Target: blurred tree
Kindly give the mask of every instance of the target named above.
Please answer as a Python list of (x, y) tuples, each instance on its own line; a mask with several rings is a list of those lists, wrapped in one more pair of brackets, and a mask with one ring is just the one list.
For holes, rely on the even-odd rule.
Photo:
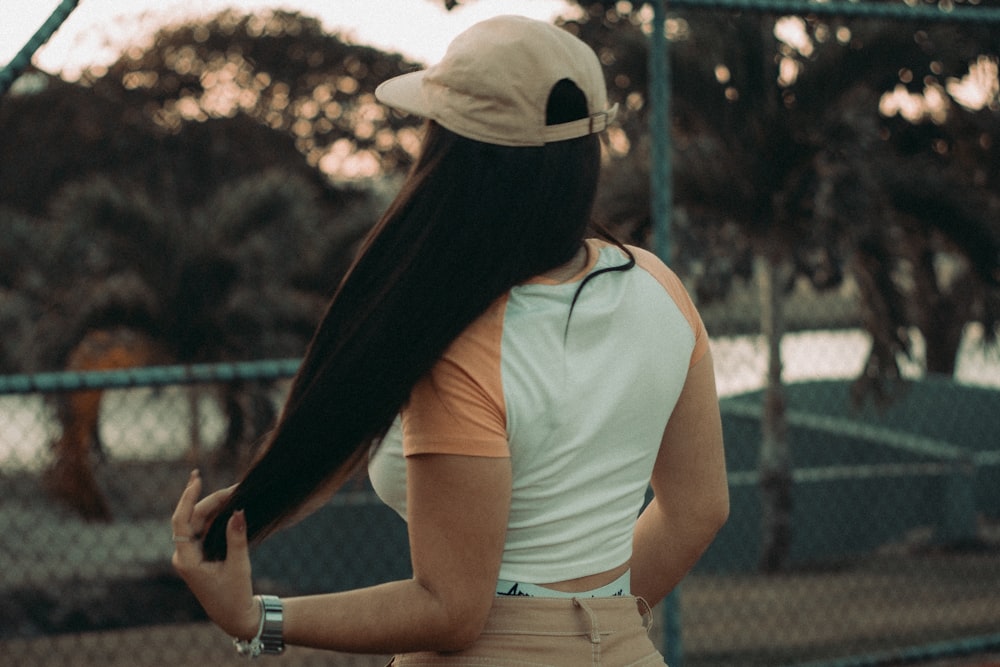
[[(232, 239), (222, 236), (234, 217), (249, 213), (231, 210), (236, 206), (260, 205), (257, 215), (287, 216), (293, 226), (305, 206), (310, 209), (307, 227), (293, 235), (268, 238), (276, 253), (282, 247), (284, 261), (255, 265), (259, 275), (266, 269), (276, 281), (287, 281), (305, 291), (329, 295), (349, 259), (350, 246), (376, 218), (369, 188), (333, 184), (305, 161), (287, 135), (260, 125), (246, 116), (186, 123), (177, 134), (161, 136), (140, 123), (115, 128), (114, 118), (128, 117), (128, 110), (86, 89), (56, 81), (40, 93), (4, 100), (0, 132), (6, 139), (0, 150), (16, 159), (0, 161), (9, 178), (1, 179), (4, 237), (10, 254), (0, 277), (6, 287), (44, 303), (83, 275), (89, 280), (100, 273), (83, 259), (98, 254), (118, 272), (145, 258), (137, 251), (116, 255), (109, 249), (112, 242), (144, 244), (158, 262), (140, 269), (152, 270), (168, 263), (190, 262), (200, 252), (232, 253)], [(64, 359), (67, 350), (45, 345), (34, 357), (21, 357), (20, 371), (52, 370)], [(285, 181), (288, 188), (309, 197), (284, 211), (265, 209), (266, 197)], [(51, 141), (66, 144), (67, 150), (41, 154), (38, 160), (24, 159), (32, 144), (46, 146)], [(63, 124), (47, 116), (48, 109), (71, 111)], [(93, 136), (81, 131), (59, 132), (73, 126), (91, 127)], [(143, 214), (120, 215), (120, 210), (144, 210)], [(50, 260), (58, 245), (64, 253), (58, 260)], [(46, 121), (53, 129), (55, 140), (43, 130)], [(161, 244), (164, 232), (178, 241)], [(296, 253), (290, 252), (288, 243), (300, 243)], [(142, 202), (125, 207), (128, 198)], [(56, 327), (70, 335), (75, 328)], [(86, 210), (73, 211), (81, 200)], [(221, 244), (207, 251), (203, 244)], [(215, 209), (219, 221), (207, 214)], [(74, 226), (65, 221), (75, 215)]]
[(37, 260), (48, 252), (45, 236), (38, 233), (41, 222), (22, 212), (0, 204), (0, 266), (0, 326), (5, 333), (0, 338), (0, 373), (14, 373), (27, 368), (35, 367), (37, 352), (33, 339), (33, 325), (41, 317), (45, 300), (46, 266)]
[[(67, 186), (52, 200), (45, 252), (32, 258), (35, 269), (44, 279), (46, 303), (36, 329), (35, 343), (42, 358), (64, 368), (81, 371), (163, 363), (190, 363), (301, 356), (326, 301), (314, 278), (325, 271), (329, 280), (346, 267), (328, 264), (329, 257), (354, 242), (374, 217), (371, 198), (342, 192), (337, 225), (331, 225), (320, 202), (321, 189), (303, 178), (278, 170), (252, 175), (223, 188), (201, 206), (183, 211), (159, 207), (141, 188), (97, 175)], [(99, 392), (77, 392), (60, 397), (61, 434), (55, 443), (56, 459), (48, 478), (50, 488), (90, 518), (108, 519), (109, 511), (91, 474), (90, 453), (98, 444)], [(229, 425), (216, 462), (237, 463), (237, 445), (257, 437), (274, 417), (267, 386), (223, 385), (218, 396)]]
[[(819, 289), (837, 287), (848, 274), (862, 283), (863, 323), (877, 341), (870, 369), (858, 385), (880, 395), (878, 378), (898, 375), (897, 355), (910, 351), (909, 327), (918, 329), (926, 343), (927, 372), (953, 373), (959, 332), (970, 321), (981, 321), (991, 337), (996, 325), (996, 256), (1000, 235), (995, 214), (996, 147), (991, 138), (999, 120), (996, 86), (997, 33), (986, 26), (940, 24), (917, 30), (912, 24), (840, 18), (786, 17), (694, 10), (670, 14), (667, 24), (672, 63), (672, 124), (675, 266), (690, 281), (703, 303), (725, 296), (733, 279), (752, 275), (752, 254), (775, 255), (791, 262), (791, 277), (804, 276)], [(611, 94), (624, 106), (623, 139), (611, 138), (612, 160), (600, 201), (601, 210), (630, 239), (648, 245), (651, 231), (648, 206), (649, 150), (646, 113), (646, 43), (636, 35), (650, 29), (651, 11), (646, 2), (578, 2), (585, 11), (566, 25), (596, 47), (607, 72)], [(930, 250), (935, 262), (918, 261), (896, 239), (905, 237)], [(891, 110), (899, 98), (922, 111), (905, 119)], [(956, 290), (941, 271), (954, 272), (956, 263), (968, 281)], [(918, 281), (913, 274), (921, 264), (931, 273)], [(952, 91), (976, 107), (963, 107)], [(926, 207), (929, 192), (939, 204)]]
[(333, 181), (401, 172), (408, 167), (419, 143), (416, 118), (390, 114), (372, 96), (376, 84), (392, 75), (415, 68), (416, 64), (368, 47), (352, 45), (323, 32), (316, 19), (282, 12), (243, 16), (228, 11), (198, 22), (163, 28), (146, 47), (133, 47), (109, 68), (92, 68), (75, 84), (44, 76), (37, 90), (0, 99), (0, 202), (37, 214), (44, 212), (48, 198), (66, 183), (94, 171), (117, 175), (137, 182), (166, 206), (204, 202), (219, 185), (280, 163), (316, 179), (317, 169)]
[[(5, 371), (29, 372), (57, 368), (84, 370), (153, 363), (240, 360), (301, 354), (324, 302), (349, 262), (354, 244), (376, 219), (386, 187), (334, 185), (332, 177), (368, 176), (373, 160), (379, 173), (403, 170), (411, 158), (417, 119), (385, 115), (370, 96), (377, 81), (413, 66), (397, 56), (343, 43), (336, 36), (324, 35), (315, 19), (284, 13), (239, 16), (227, 11), (206, 21), (162, 30), (146, 49), (132, 49), (106, 71), (90, 70), (77, 85), (39, 74), (32, 89), (0, 100), (0, 222), (3, 226), (0, 259), (11, 259), (0, 271), (0, 319), (33, 323), (30, 337), (3, 341)], [(106, 518), (109, 511), (90, 471), (90, 449), (98, 444), (100, 392), (81, 392), (59, 401), (62, 427), (49, 486), (90, 517)], [(230, 424), (219, 454), (232, 455), (236, 443), (254, 439), (269, 419), (267, 387), (228, 387), (219, 397)]]
[(391, 114), (374, 99), (374, 88), (386, 78), (417, 68), (417, 64), (370, 47), (350, 44), (324, 31), (318, 20), (295, 12), (267, 11), (248, 14), (225, 11), (201, 21), (166, 27), (155, 34), (151, 47), (130, 49), (106, 71), (90, 71), (85, 78), (97, 92), (114, 96), (138, 96), (143, 114), (165, 132), (176, 133), (186, 122), (246, 115), (266, 126), (289, 134), (310, 165), (336, 178), (372, 177), (408, 166), (418, 145), (414, 118)]

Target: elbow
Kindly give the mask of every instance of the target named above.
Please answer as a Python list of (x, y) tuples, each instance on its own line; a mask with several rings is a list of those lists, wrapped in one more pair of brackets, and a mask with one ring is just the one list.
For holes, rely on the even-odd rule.
[(712, 528), (711, 533), (711, 540), (714, 540), (718, 533), (726, 523), (729, 517), (730, 507), (728, 501), (716, 508), (714, 513), (709, 520), (709, 524)]
[(436, 612), (425, 618), (423, 650), (454, 652), (469, 648), (478, 640), (486, 625), (493, 602), (492, 589), (490, 595), (481, 597), (472, 595), (437, 597)]
[(456, 652), (470, 648), (479, 638), (486, 624), (486, 618), (488, 614), (479, 614), (471, 613), (454, 616), (440, 636), (439, 646), (438, 650), (448, 652)]
[(704, 508), (701, 514), (701, 520), (710, 536), (708, 542), (712, 541), (728, 520), (730, 512), (730, 503), (727, 489), (727, 492), (719, 495), (714, 501)]
[(716, 502), (713, 510), (712, 519), (714, 522), (716, 532), (722, 528), (728, 520), (730, 513), (730, 500), (729, 499), (728, 492)]
[(688, 515), (685, 520), (678, 521), (678, 524), (682, 523), (687, 527), (680, 530), (686, 533), (686, 540), (696, 558), (700, 557), (710, 546), (715, 540), (718, 534), (727, 521), (729, 514), (729, 505), (725, 503), (702, 507)]
[(706, 501), (697, 506), (686, 508), (686, 518), (685, 522), (688, 527), (693, 542), (700, 545), (701, 550), (707, 549), (714, 540), (719, 532), (728, 520), (730, 508), (728, 494), (722, 494)]

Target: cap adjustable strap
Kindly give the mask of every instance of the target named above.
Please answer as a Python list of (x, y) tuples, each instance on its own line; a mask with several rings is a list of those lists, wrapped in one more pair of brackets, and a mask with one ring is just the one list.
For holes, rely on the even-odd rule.
[(611, 124), (617, 113), (618, 105), (616, 104), (608, 109), (594, 114), (588, 117), (569, 122), (546, 126), (544, 132), (544, 138), (546, 143), (556, 142), (589, 135), (605, 130)]

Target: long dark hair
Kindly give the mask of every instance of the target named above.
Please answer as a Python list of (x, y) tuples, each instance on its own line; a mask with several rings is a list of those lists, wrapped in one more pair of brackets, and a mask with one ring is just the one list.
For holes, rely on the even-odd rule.
[[(336, 292), (310, 344), (275, 429), (268, 435), (261, 452), (205, 535), (205, 556), (214, 560), (225, 558), (225, 522), (236, 509), (245, 510), (250, 541), (259, 541), (279, 527), (320, 489), (342, 484), (365, 459), (370, 444), (384, 434), (420, 377), (427, 373), (449, 344), (496, 300), (515, 285), (570, 261), (580, 248), (589, 223), (600, 167), (600, 142), (596, 135), (534, 147), (505, 147), (468, 140), (429, 121), (421, 154), (397, 197), (367, 238)], [(588, 107), (577, 85), (565, 79), (550, 94), (547, 122), (552, 124), (586, 117)]]

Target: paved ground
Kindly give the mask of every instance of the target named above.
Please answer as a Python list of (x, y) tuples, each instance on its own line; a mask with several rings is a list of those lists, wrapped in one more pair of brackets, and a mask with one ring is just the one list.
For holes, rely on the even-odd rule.
[[(245, 660), (237, 658), (228, 640), (220, 631), (208, 624), (182, 624), (113, 632), (63, 636), (29, 640), (11, 640), (0, 642), (3, 664), (20, 667), (199, 667), (245, 664)], [(353, 656), (290, 648), (274, 667), (383, 667), (389, 659), (385, 656)], [(1000, 667), (1000, 653), (923, 662), (908, 662), (904, 664), (919, 667)], [(729, 662), (737, 666), (741, 662)]]

